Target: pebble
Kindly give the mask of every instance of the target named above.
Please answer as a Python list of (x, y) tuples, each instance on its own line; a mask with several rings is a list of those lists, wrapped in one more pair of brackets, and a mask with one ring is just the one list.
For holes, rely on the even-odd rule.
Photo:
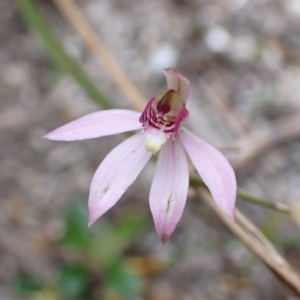
[(287, 13), (294, 17), (299, 18), (300, 18), (300, 1), (298, 0), (285, 0), (287, 1), (283, 1), (283, 4), (285, 9)]
[(242, 8), (248, 4), (249, 0), (227, 0), (228, 4), (229, 4), (229, 8), (233, 11), (236, 11)]
[(204, 42), (208, 49), (216, 53), (226, 53), (229, 48), (231, 41), (232, 40), (231, 35), (226, 28), (219, 26), (214, 26), (210, 28), (209, 28), (205, 36)]
[(157, 47), (150, 53), (148, 61), (148, 66), (152, 73), (155, 74), (161, 74), (161, 69), (171, 67), (176, 68), (178, 63), (178, 59), (179, 57), (177, 49), (172, 45), (167, 43), (163, 44), (162, 44)]
[(252, 61), (255, 57), (257, 53), (257, 46), (256, 42), (254, 38), (250, 36), (238, 36), (233, 39), (231, 44), (230, 45), (230, 55), (231, 59), (237, 62), (248, 62)]
[(279, 44), (274, 41), (269, 41), (266, 45), (262, 50), (261, 55), (261, 60), (264, 66), (268, 69), (273, 71), (278, 70), (282, 68), (284, 55), (283, 51)]
[(32, 75), (30, 73), (30, 68), (28, 64), (20, 62), (10, 62), (12, 63), (8, 63), (1, 67), (0, 72), (0, 76), (4, 83), (10, 87), (13, 88), (18, 89), (25, 88), (29, 83), (29, 81)]

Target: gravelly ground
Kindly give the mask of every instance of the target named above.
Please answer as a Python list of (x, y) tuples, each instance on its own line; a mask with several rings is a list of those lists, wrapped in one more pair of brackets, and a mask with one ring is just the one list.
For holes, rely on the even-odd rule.
[[(207, 1), (202, 0), (152, 1), (89, 0), (80, 2), (81, 7), (110, 52), (147, 98), (156, 95), (165, 88), (160, 69), (169, 66), (176, 67), (191, 80), (190, 127), (200, 135), (217, 146), (226, 147), (253, 127), (259, 126), (300, 109), (300, 2), (296, 0), (280, 1), (263, 0), (249, 1), (245, 0)], [(11, 230), (32, 246), (32, 252), (51, 263), (51, 256), (47, 250), (35, 250), (36, 246), (60, 234), (62, 207), (75, 198), (87, 198), (89, 185), (94, 171), (107, 152), (125, 137), (119, 136), (75, 143), (64, 143), (39, 140), (40, 136), (66, 122), (98, 108), (71, 79), (63, 75), (52, 65), (39, 41), (27, 30), (11, 1), (0, 0), (0, 188), (1, 192), (0, 223), (3, 231)], [(167, 246), (161, 246), (153, 228), (147, 202), (147, 197), (154, 167), (150, 166), (121, 200), (121, 204), (108, 213), (108, 218), (127, 208), (137, 206), (150, 218), (147, 232), (138, 242), (138, 247), (146, 253), (171, 258), (179, 248), (183, 257), (169, 269), (151, 280), (152, 294), (148, 299), (236, 299), (240, 300), (263, 299), (294, 299), (270, 272), (234, 238), (203, 204), (190, 201), (178, 228)], [(293, 142), (287, 146), (273, 150), (249, 173), (238, 183), (250, 192), (282, 202), (299, 198), (300, 142)], [(130, 108), (129, 104), (71, 29), (48, 1), (41, 1), (43, 12), (71, 56), (75, 57), (116, 106)], [(299, 252), (297, 242), (285, 247), (283, 236), (294, 240), (300, 232), (290, 220), (278, 220), (263, 209), (240, 203), (240, 207), (258, 224), (267, 230), (274, 230), (282, 253), (299, 267)], [(0, 244), (0, 300), (14, 299), (12, 285), (22, 266), (19, 256), (9, 252), (7, 247)], [(220, 105), (223, 101), (231, 106), (237, 123), (233, 125), (228, 120), (228, 116)], [(236, 154), (229, 153), (233, 160)]]

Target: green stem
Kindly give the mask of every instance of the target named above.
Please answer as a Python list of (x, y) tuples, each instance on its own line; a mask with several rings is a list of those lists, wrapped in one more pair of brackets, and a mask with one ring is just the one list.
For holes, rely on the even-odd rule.
[(64, 70), (70, 74), (85, 91), (87, 95), (103, 108), (107, 109), (112, 108), (111, 104), (104, 96), (96, 87), (92, 81), (79, 66), (64, 50), (60, 43), (49, 28), (48, 24), (44, 20), (36, 3), (34, 0), (14, 0), (15, 3), (20, 13), (24, 20), (30, 28), (38, 34), (44, 44), (46, 49), (52, 58), (55, 64), (60, 68)]
[[(272, 209), (276, 210), (283, 213), (288, 214), (290, 213), (289, 207), (285, 204), (276, 202), (274, 203), (264, 199), (251, 195), (240, 189), (237, 189), (237, 197), (238, 197), (243, 200), (262, 206)], [(205, 184), (200, 177), (191, 174), (190, 179), (191, 184), (195, 185), (199, 185), (205, 187), (207, 186)]]

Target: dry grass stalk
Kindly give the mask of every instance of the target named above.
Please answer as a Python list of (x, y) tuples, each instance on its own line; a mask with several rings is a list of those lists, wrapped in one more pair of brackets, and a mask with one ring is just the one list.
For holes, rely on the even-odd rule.
[(215, 83), (211, 84), (203, 80), (199, 81), (201, 87), (204, 92), (205, 98), (208, 104), (211, 105), (218, 115), (223, 119), (225, 126), (229, 126), (228, 127), (233, 134), (233, 135), (238, 137), (243, 135), (250, 129), (250, 125), (247, 119), (240, 114), (232, 105), (227, 97), (226, 93), (222, 87), (222, 86)]
[(289, 287), (300, 297), (300, 278), (289, 264), (278, 252), (270, 241), (262, 234), (258, 228), (237, 209), (235, 212), (235, 222), (233, 221), (218, 208), (209, 193), (205, 188), (197, 188), (203, 198), (214, 211), (236, 236), (240, 238), (251, 251)]
[(283, 143), (286, 143), (299, 138), (300, 136), (300, 113), (298, 112), (293, 114), (282, 118), (264, 125), (252, 130), (248, 133), (241, 137), (233, 146), (238, 147), (240, 150), (239, 154), (233, 162), (234, 169), (237, 171), (240, 176), (245, 176), (256, 165), (255, 162), (258, 162), (258, 159), (269, 150)]
[(60, 11), (65, 17), (69, 22), (76, 32), (84, 41), (90, 50), (95, 56), (98, 61), (106, 70), (116, 84), (125, 95), (130, 103), (138, 110), (142, 111), (145, 106), (145, 100), (143, 96), (135, 86), (129, 79), (103, 45), (99, 37), (93, 29), (79, 8), (74, 1), (70, 0), (53, 0)]

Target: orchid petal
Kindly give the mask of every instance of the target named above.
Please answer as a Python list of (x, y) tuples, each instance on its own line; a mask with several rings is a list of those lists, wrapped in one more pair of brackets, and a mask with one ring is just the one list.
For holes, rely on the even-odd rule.
[(172, 89), (176, 91), (180, 96), (184, 104), (186, 104), (189, 94), (190, 87), (189, 80), (182, 75), (181, 73), (176, 70), (172, 68), (166, 68), (168, 69), (163, 69), (163, 72), (165, 77), (167, 81), (168, 89), (170, 90)]
[(214, 147), (205, 141), (199, 138), (186, 129), (180, 133), (180, 135), (182, 142), (191, 160), (199, 174), (210, 191), (217, 205), (229, 216), (233, 219), (235, 201), (236, 199), (236, 179), (234, 171), (225, 157)]
[(52, 140), (59, 140), (70, 141), (88, 139), (120, 133), (140, 129), (142, 129), (142, 126), (139, 122), (140, 113), (131, 110), (127, 110), (111, 109), (113, 110), (108, 110), (92, 113), (80, 118), (54, 130), (42, 137)]
[(96, 172), (91, 183), (89, 201), (89, 225), (93, 223), (102, 215), (116, 203), (127, 189), (137, 177), (145, 165), (149, 160), (152, 154), (146, 151), (144, 145), (144, 138), (142, 134), (138, 133), (127, 139), (111, 151), (102, 162)]
[(174, 230), (183, 212), (186, 201), (189, 181), (189, 175), (187, 159), (186, 155), (180, 140), (176, 139), (176, 140), (169, 139), (164, 146), (163, 146), (159, 155), (156, 169), (150, 193), (150, 207), (154, 220), (156, 229), (163, 243), (165, 243)]

